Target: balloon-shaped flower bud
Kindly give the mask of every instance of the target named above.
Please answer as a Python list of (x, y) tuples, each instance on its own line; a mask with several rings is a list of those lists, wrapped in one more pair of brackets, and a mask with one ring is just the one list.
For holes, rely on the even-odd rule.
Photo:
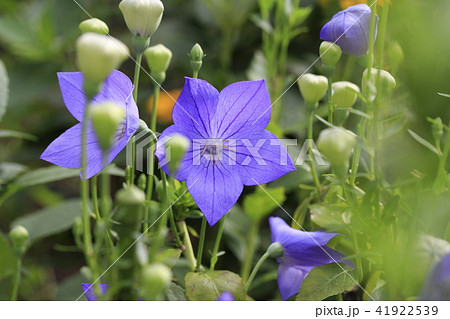
[(198, 73), (202, 66), (202, 61), (205, 55), (201, 47), (197, 42), (192, 48), (189, 54), (191, 61), (191, 67), (194, 72), (194, 73)]
[(147, 178), (146, 174), (142, 173), (138, 178), (137, 185), (140, 189), (144, 191), (146, 190), (147, 182)]
[(271, 258), (279, 258), (283, 256), (284, 254), (284, 249), (281, 244), (280, 242), (274, 242), (268, 247), (267, 252)]
[(357, 100), (357, 94), (361, 91), (357, 85), (347, 81), (339, 81), (332, 84), (332, 100), (336, 107), (341, 108), (351, 108)]
[(305, 101), (306, 102), (314, 105), (321, 100), (327, 90), (328, 82), (327, 78), (323, 76), (308, 73), (299, 78), (297, 83), (299, 87), (301, 93)]
[(129, 50), (121, 41), (111, 38), (110, 36), (93, 33), (85, 33), (80, 36), (76, 42), (77, 58), (78, 66), (87, 81), (100, 84), (113, 70), (118, 68), (123, 61), (129, 56)]
[[(396, 81), (394, 77), (388, 72), (384, 70), (378, 69), (365, 69), (363, 73), (362, 82), (362, 88), (365, 95), (372, 99), (373, 99), (379, 89), (383, 91), (390, 90), (396, 87)], [(377, 89), (376, 84), (379, 75), (380, 79), (380, 88)]]
[(119, 5), (119, 8), (123, 15), (128, 28), (133, 35), (140, 36), (146, 38), (151, 36), (156, 30), (158, 28), (161, 21), (164, 9), (163, 3), (159, 0), (122, 0)]
[(151, 74), (155, 81), (160, 84), (165, 80), (165, 73), (169, 66), (172, 56), (172, 52), (168, 48), (161, 44), (159, 44), (154, 46), (147, 48), (144, 52), (145, 57), (151, 71)]
[(329, 128), (322, 131), (321, 132), (318, 139), (317, 146), (319, 150), (328, 160), (332, 166), (338, 169), (345, 167), (348, 162), (349, 158), (352, 154), (353, 148), (356, 142), (356, 137), (354, 133), (341, 127), (332, 127), (334, 128)]
[(171, 136), (169, 140), (165, 143), (167, 160), (169, 160), (169, 168), (172, 176), (175, 176), (181, 162), (186, 152), (190, 148), (190, 143), (189, 139), (184, 136), (180, 134), (176, 134)]
[(333, 66), (335, 66), (338, 62), (341, 57), (342, 53), (342, 50), (340, 46), (334, 43), (326, 41), (323, 41), (320, 46), (319, 51), (321, 60), (324, 65)]
[(144, 203), (146, 199), (146, 195), (145, 194), (141, 189), (134, 185), (130, 185), (129, 187), (123, 188), (117, 192), (116, 197), (116, 199), (119, 205), (124, 206), (135, 206), (140, 205)]
[(91, 18), (83, 21), (79, 24), (79, 28), (82, 34), (83, 33), (87, 33), (91, 32), (93, 33), (104, 34), (104, 35), (109, 33), (109, 29), (106, 23), (99, 19), (95, 18)]
[(436, 144), (440, 143), (440, 141), (442, 137), (444, 132), (443, 129), (443, 125), (442, 121), (440, 117), (438, 117), (434, 119), (429, 119), (429, 120), (432, 124), (432, 133)]
[(125, 116), (125, 111), (118, 105), (112, 102), (104, 102), (97, 104), (93, 105), (91, 109), (91, 116), (94, 129), (97, 135), (98, 140), (99, 144), (104, 151), (108, 150), (111, 146), (118, 127), (120, 123), (124, 120)]
[[(321, 29), (320, 36), (321, 40), (332, 42), (338, 44), (344, 53), (357, 57), (365, 55), (368, 53), (371, 10), (369, 6), (365, 4), (357, 4), (335, 14), (329, 22)], [(376, 16), (375, 33), (378, 19)], [(374, 39), (375, 41), (376, 32)]]
[(161, 300), (164, 294), (165, 290), (171, 282), (172, 274), (171, 270), (165, 265), (161, 263), (156, 263), (144, 266), (142, 270), (141, 287), (140, 286), (139, 291), (143, 296), (146, 300)]
[(10, 231), (9, 236), (10, 239), (16, 252), (20, 255), (21, 255), (25, 252), (26, 246), (29, 236), (28, 230), (24, 227), (20, 225), (16, 226)]

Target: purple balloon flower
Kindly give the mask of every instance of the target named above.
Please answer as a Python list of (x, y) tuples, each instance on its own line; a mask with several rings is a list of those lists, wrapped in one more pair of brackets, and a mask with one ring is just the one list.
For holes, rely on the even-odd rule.
[(429, 274), (420, 294), (420, 300), (431, 301), (450, 301), (450, 253), (446, 255), (434, 266)]
[[(96, 294), (95, 289), (96, 289), (94, 285), (90, 283), (86, 283), (88, 284), (82, 284), (82, 286), (83, 292), (86, 297), (88, 301), (95, 301), (99, 298), (98, 297)], [(99, 291), (101, 295), (105, 295), (106, 294), (108, 289), (110, 286), (106, 284), (98, 284)]]
[[(126, 116), (124, 120), (117, 129), (113, 145), (108, 152), (107, 159), (107, 163), (103, 163), (103, 152), (98, 142), (97, 136), (91, 123), (88, 125), (87, 138), (87, 178), (90, 178), (100, 172), (104, 168), (103, 164), (109, 164), (120, 152), (123, 149), (139, 127), (139, 116), (137, 107), (132, 95), (133, 85), (127, 76), (119, 71), (114, 70), (105, 81), (101, 90), (94, 98), (92, 102), (92, 107), (99, 103), (109, 101), (118, 105), (124, 109)], [(40, 157), (40, 158), (56, 165), (68, 168), (81, 168), (81, 133), (82, 124), (79, 123), (69, 129), (51, 143)], [(83, 90), (84, 79), (81, 72), (67, 72), (65, 73), (58, 73), (58, 78), (64, 102), (68, 110), (78, 121), (82, 122), (87, 100)]]
[[(320, 34), (320, 38), (325, 41), (334, 42), (340, 46), (343, 52), (355, 57), (359, 57), (367, 54), (368, 50), (371, 10), (369, 6), (365, 4), (357, 4), (337, 13), (332, 18), (321, 30)], [(375, 41), (376, 35), (378, 17), (376, 17), (375, 26)]]
[(281, 142), (270, 132), (265, 129), (270, 119), (271, 102), (264, 80), (258, 81), (237, 82), (226, 87), (219, 93), (215, 88), (205, 81), (197, 79), (186, 78), (184, 87), (173, 110), (172, 116), (175, 124), (167, 128), (159, 138), (156, 154), (164, 171), (169, 174), (168, 158), (166, 158), (164, 144), (173, 134), (181, 134), (190, 140), (191, 144), (182, 161), (174, 177), (178, 180), (185, 181), (192, 196), (211, 226), (215, 224), (235, 204), (243, 190), (243, 185), (247, 186), (268, 183), (296, 169)]
[[(278, 259), (279, 264), (277, 280), (280, 293), (283, 300), (287, 300), (292, 296), (297, 294), (302, 283), (308, 274), (314, 267), (332, 263), (340, 260), (345, 256), (341, 253), (326, 246), (329, 240), (340, 234), (337, 233), (328, 233), (320, 231), (308, 232), (294, 229), (288, 226), (284, 220), (278, 217), (270, 217), (269, 220), (272, 242), (279, 242), (284, 250), (283, 256)], [(350, 262), (343, 262), (353, 266)]]
[(226, 291), (222, 293), (217, 300), (218, 301), (235, 301), (234, 297), (233, 296), (230, 292)]

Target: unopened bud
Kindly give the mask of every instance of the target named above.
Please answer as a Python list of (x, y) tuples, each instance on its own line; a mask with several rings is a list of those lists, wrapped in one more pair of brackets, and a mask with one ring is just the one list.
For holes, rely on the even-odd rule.
[(117, 130), (119, 126), (123, 121), (125, 117), (125, 111), (118, 105), (112, 102), (104, 102), (92, 106), (91, 113), (92, 121), (94, 129), (97, 135), (98, 141), (102, 149), (105, 151), (109, 149), (113, 143), (114, 137)]
[(439, 143), (443, 135), (443, 125), (442, 121), (440, 117), (438, 117), (436, 118), (431, 120), (432, 126), (432, 132), (434, 139), (437, 142), (435, 143)]
[(357, 100), (357, 94), (361, 91), (357, 85), (347, 81), (340, 81), (332, 83), (332, 100), (335, 105), (339, 108), (351, 108)]
[(168, 48), (161, 44), (160, 44), (147, 48), (144, 53), (151, 72), (166, 72), (169, 66), (172, 56), (172, 52)]
[(140, 205), (144, 203), (146, 199), (146, 195), (145, 194), (141, 189), (134, 185), (131, 185), (118, 191), (116, 195), (116, 199), (119, 204), (119, 205), (126, 206), (133, 206)]
[(281, 244), (281, 243), (277, 242), (274, 242), (268, 247), (267, 252), (271, 258), (278, 258), (283, 256), (284, 254), (284, 249)]
[(301, 93), (305, 101), (312, 104), (319, 102), (324, 95), (327, 89), (328, 81), (326, 77), (320, 75), (316, 75), (308, 73), (302, 76), (297, 82)]
[(10, 230), (9, 237), (15, 249), (24, 250), (26, 246), (27, 241), (29, 237), (29, 235), (28, 230), (24, 227), (20, 225), (17, 226), (15, 226), (11, 231)]
[(129, 50), (122, 42), (109, 36), (93, 33), (85, 33), (79, 37), (76, 43), (78, 67), (83, 74), (86, 80), (93, 83), (101, 83), (114, 69), (118, 68), (123, 61), (129, 56)]
[(170, 161), (169, 162), (169, 168), (172, 176), (176, 176), (175, 175), (179, 167), (179, 165), (190, 146), (190, 141), (184, 136), (180, 134), (176, 134), (171, 136), (169, 140), (165, 143), (166, 151), (166, 155)]
[(356, 142), (356, 137), (354, 133), (341, 127), (332, 127), (334, 128), (329, 128), (322, 131), (321, 132), (318, 139), (317, 146), (320, 151), (328, 160), (330, 164), (338, 168), (345, 166), (348, 162), (349, 158), (352, 154), (353, 148)]
[(161, 263), (155, 263), (143, 267), (142, 272), (141, 288), (139, 290), (147, 300), (158, 300), (162, 297), (165, 290), (171, 282), (172, 274), (171, 270), (165, 265)]
[(191, 68), (193, 69), (194, 73), (199, 71), (201, 69), (202, 65), (202, 61), (205, 55), (201, 47), (197, 42), (192, 48), (189, 54), (191, 61)]
[(338, 62), (340, 59), (342, 55), (342, 50), (340, 46), (334, 43), (326, 41), (325, 41), (323, 42), (322, 42), (319, 49), (321, 61), (322, 61), (322, 64), (330, 66), (335, 66)]
[(82, 33), (86, 33), (91, 32), (93, 33), (104, 34), (104, 35), (109, 33), (109, 29), (106, 23), (99, 19), (95, 18), (91, 18), (83, 21), (79, 24), (79, 28), (81, 32)]
[(382, 90), (390, 90), (396, 88), (396, 81), (394, 77), (388, 72), (384, 70), (378, 69), (365, 69), (363, 73), (362, 84), (363, 92), (369, 92), (370, 88), (373, 92), (372, 88), (376, 88), (375, 84), (377, 80), (378, 76), (380, 76), (380, 85)]
[(137, 183), (138, 187), (142, 190), (145, 191), (147, 184), (147, 177), (143, 172), (139, 177)]
[(159, 0), (124, 0), (120, 2), (119, 7), (123, 15), (128, 28), (132, 34), (146, 38), (151, 36), (156, 30), (158, 28), (161, 21), (164, 9), (163, 3)]

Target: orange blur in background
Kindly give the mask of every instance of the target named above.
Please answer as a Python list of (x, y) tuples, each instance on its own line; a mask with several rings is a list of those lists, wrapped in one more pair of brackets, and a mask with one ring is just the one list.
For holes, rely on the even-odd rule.
[[(162, 91), (159, 96), (157, 108), (157, 122), (161, 124), (168, 124), (172, 123), (172, 111), (176, 101), (181, 93), (181, 89), (176, 89), (166, 92)], [(154, 100), (152, 95), (147, 101), (147, 110), (151, 113), (153, 109)]]

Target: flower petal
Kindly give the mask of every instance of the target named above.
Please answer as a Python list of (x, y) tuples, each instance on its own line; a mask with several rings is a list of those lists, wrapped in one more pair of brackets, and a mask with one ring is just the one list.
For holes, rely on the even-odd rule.
[(218, 301), (235, 301), (235, 300), (232, 294), (228, 291), (224, 291), (219, 297), (217, 300)]
[(174, 123), (184, 128), (189, 131), (195, 132), (199, 135), (197, 136), (206, 138), (211, 137), (211, 121), (216, 112), (219, 96), (218, 91), (206, 81), (198, 79), (194, 79), (186, 77), (183, 89), (174, 107), (172, 115)]
[(287, 300), (291, 297), (297, 294), (303, 281), (311, 270), (311, 267), (295, 267), (284, 263), (280, 263), (278, 270), (277, 279), (280, 294), (283, 300)]
[[(86, 101), (86, 97), (83, 88), (84, 79), (82, 72), (61, 72), (57, 74), (63, 99), (66, 106), (69, 111), (78, 121), (82, 122)], [(112, 101), (124, 108), (126, 107), (128, 99), (131, 94), (133, 89), (133, 85), (127, 76), (120, 71), (114, 70), (107, 78), (101, 90), (98, 95), (94, 97), (93, 102), (99, 103), (105, 101)]]
[(237, 132), (243, 133), (249, 131), (261, 130), (265, 129), (269, 122), (271, 113), (271, 101), (264, 80), (258, 81), (247, 81), (234, 83), (226, 87), (220, 92), (219, 101), (216, 114), (213, 121), (213, 130), (216, 137), (221, 137), (225, 139), (234, 137)]
[(211, 227), (226, 214), (237, 201), (243, 190), (243, 185), (238, 175), (231, 171), (231, 168), (220, 161), (214, 164), (212, 161), (203, 161), (196, 165), (193, 165), (193, 169), (187, 179), (187, 186), (192, 196), (207, 220)]
[(247, 186), (263, 184), (273, 181), (290, 172), (296, 170), (286, 150), (278, 138), (269, 131), (265, 130), (260, 133), (254, 133), (245, 138), (240, 135), (240, 139), (230, 140), (230, 149), (225, 152), (228, 157), (235, 156), (237, 165), (236, 168), (241, 176), (242, 183)]
[[(95, 290), (96, 289), (94, 285), (90, 283), (86, 283), (88, 284), (82, 284), (82, 287), (84, 294), (86, 297), (88, 301), (96, 301), (98, 297), (97, 296)], [(109, 285), (105, 284), (98, 284), (100, 294), (102, 295), (106, 294), (107, 291), (109, 287)]]

